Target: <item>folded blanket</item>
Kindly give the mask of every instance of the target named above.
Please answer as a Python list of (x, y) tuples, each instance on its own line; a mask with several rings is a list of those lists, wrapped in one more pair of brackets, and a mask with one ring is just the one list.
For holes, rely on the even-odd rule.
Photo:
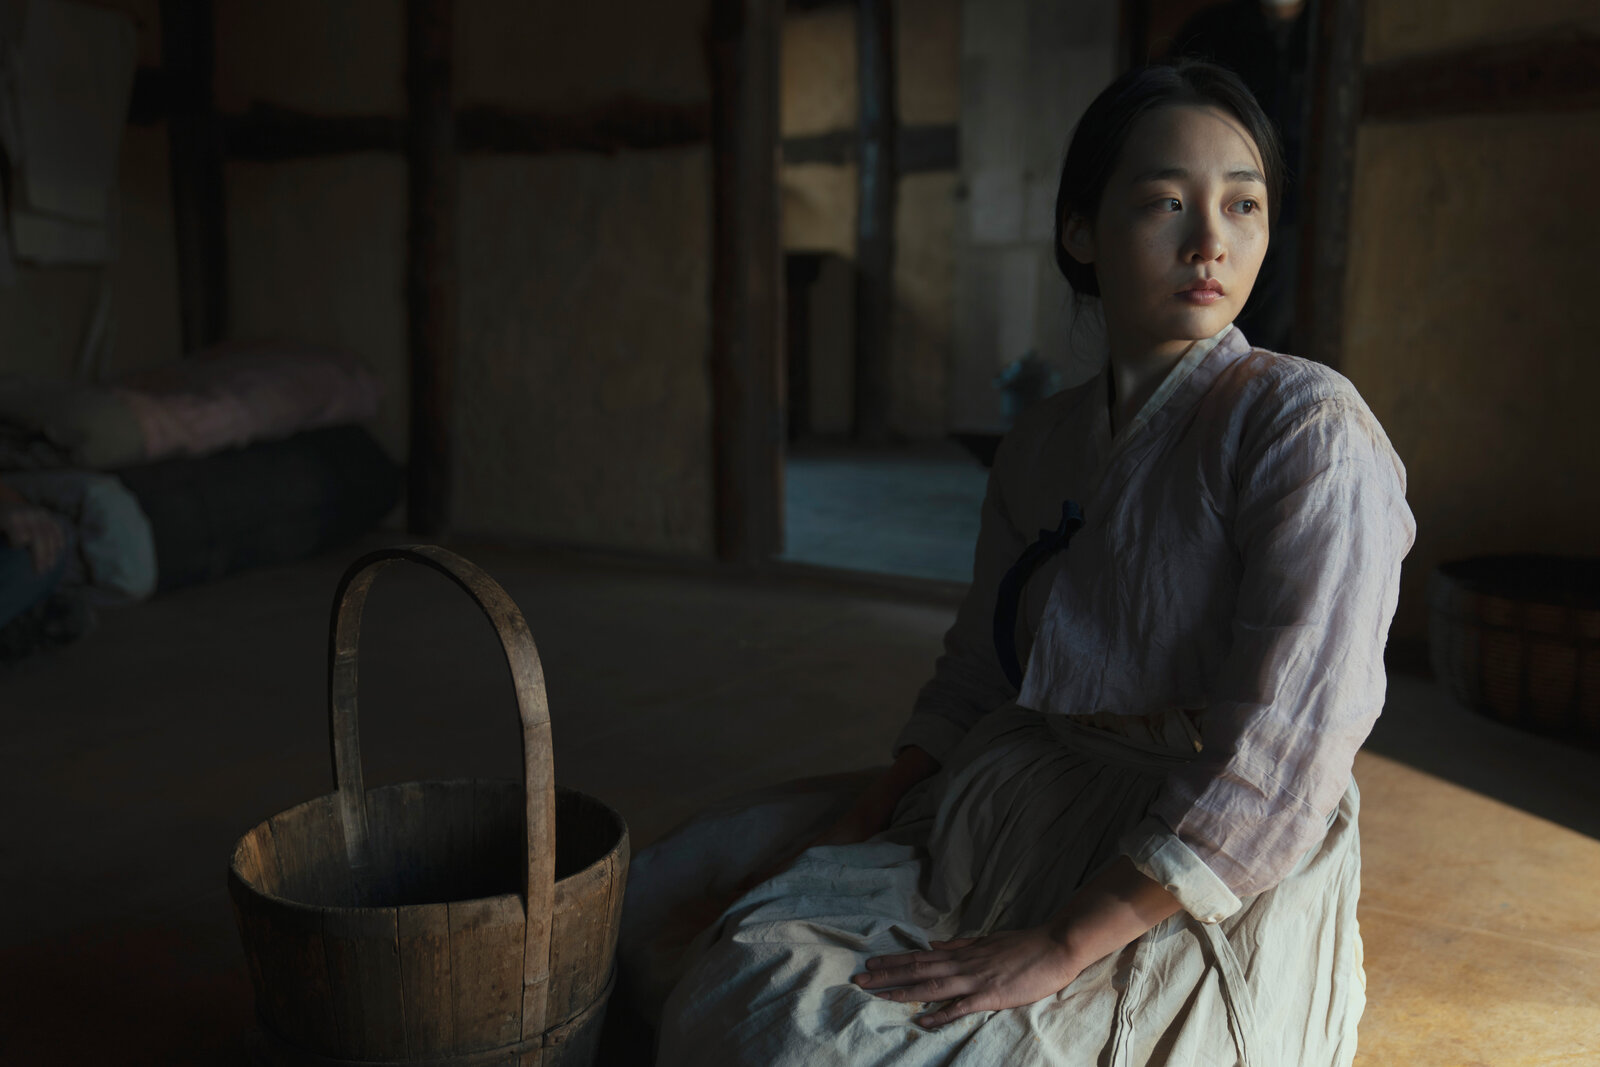
[(377, 416), (380, 384), (359, 360), (346, 354), (301, 345), (229, 343), (177, 362), (130, 374), (108, 388), (0, 377), (0, 469), (67, 467), (113, 469), (175, 457), (201, 456), (257, 442), (279, 440), (310, 429), (364, 422)]
[(341, 353), (307, 347), (266, 344), (232, 345), (215, 348), (199, 356), (126, 376), (115, 391), (131, 411), (142, 433), (146, 462), (176, 456), (199, 456), (255, 442), (281, 439), (312, 428), (365, 422), (377, 415), (380, 388), (376, 378), (355, 358)]
[(126, 603), (148, 597), (157, 587), (157, 555), (151, 525), (134, 494), (116, 477), (102, 472), (77, 470), (35, 470), (6, 474), (6, 484), (34, 504), (54, 512), (69, 528), (69, 542), (75, 545), (60, 581), (63, 588), (79, 588), (89, 602), (104, 605)]

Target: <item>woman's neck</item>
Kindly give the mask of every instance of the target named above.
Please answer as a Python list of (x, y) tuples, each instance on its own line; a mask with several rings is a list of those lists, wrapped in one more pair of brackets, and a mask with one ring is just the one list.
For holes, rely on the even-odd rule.
[(1194, 341), (1167, 341), (1156, 344), (1137, 344), (1119, 345), (1112, 341), (1109, 370), (1114, 399), (1110, 412), (1112, 429), (1114, 433), (1130, 423), (1144, 404), (1192, 345)]

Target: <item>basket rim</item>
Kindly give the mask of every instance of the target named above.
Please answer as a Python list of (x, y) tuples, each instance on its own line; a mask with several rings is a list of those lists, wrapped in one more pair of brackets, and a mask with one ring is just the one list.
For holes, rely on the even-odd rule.
[[(403, 909), (432, 907), (457, 903), (480, 903), (510, 898), (519, 901), (526, 913), (526, 895), (520, 891), (486, 896), (415, 904), (374, 906), (317, 905), (268, 892), (243, 875), (239, 869), (245, 839), (263, 828), (273, 819), (322, 803), (337, 804), (338, 792), (330, 792), (309, 799), (273, 814), (251, 826), (236, 841), (230, 855), (228, 875), (230, 880), (236, 882), (255, 897), (293, 911), (313, 912), (320, 915), (390, 911), (397, 912)], [(587, 874), (630, 846), (630, 833), (625, 819), (610, 805), (586, 792), (557, 784), (555, 788), (558, 798), (563, 794), (577, 796), (597, 805), (613, 818), (619, 832), (616, 841), (593, 862), (556, 880), (556, 886)], [(521, 780), (509, 778), (454, 778), (416, 780), (392, 783), (367, 789), (368, 794), (417, 785), (472, 785), (487, 783), (522, 788)]]

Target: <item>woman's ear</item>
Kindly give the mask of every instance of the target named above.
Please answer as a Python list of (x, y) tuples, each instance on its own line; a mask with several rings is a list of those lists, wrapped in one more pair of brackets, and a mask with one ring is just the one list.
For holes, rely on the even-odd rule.
[(1069, 213), (1063, 223), (1061, 244), (1067, 253), (1080, 263), (1087, 265), (1094, 263), (1095, 253), (1092, 222), (1078, 213)]

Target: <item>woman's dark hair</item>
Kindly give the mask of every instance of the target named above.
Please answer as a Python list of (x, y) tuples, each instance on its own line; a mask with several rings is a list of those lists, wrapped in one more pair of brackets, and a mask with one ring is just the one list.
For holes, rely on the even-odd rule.
[(1268, 192), (1267, 200), (1269, 223), (1276, 220), (1283, 180), (1283, 158), (1275, 130), (1248, 88), (1234, 73), (1218, 65), (1182, 58), (1174, 63), (1145, 66), (1121, 75), (1096, 97), (1075, 126), (1063, 165), (1056, 204), (1054, 254), (1061, 273), (1079, 296), (1101, 295), (1094, 267), (1075, 260), (1062, 245), (1064, 221), (1073, 212), (1093, 221), (1109, 177), (1137, 118), (1160, 107), (1192, 105), (1215, 107), (1233, 116), (1250, 133), (1261, 155)]

